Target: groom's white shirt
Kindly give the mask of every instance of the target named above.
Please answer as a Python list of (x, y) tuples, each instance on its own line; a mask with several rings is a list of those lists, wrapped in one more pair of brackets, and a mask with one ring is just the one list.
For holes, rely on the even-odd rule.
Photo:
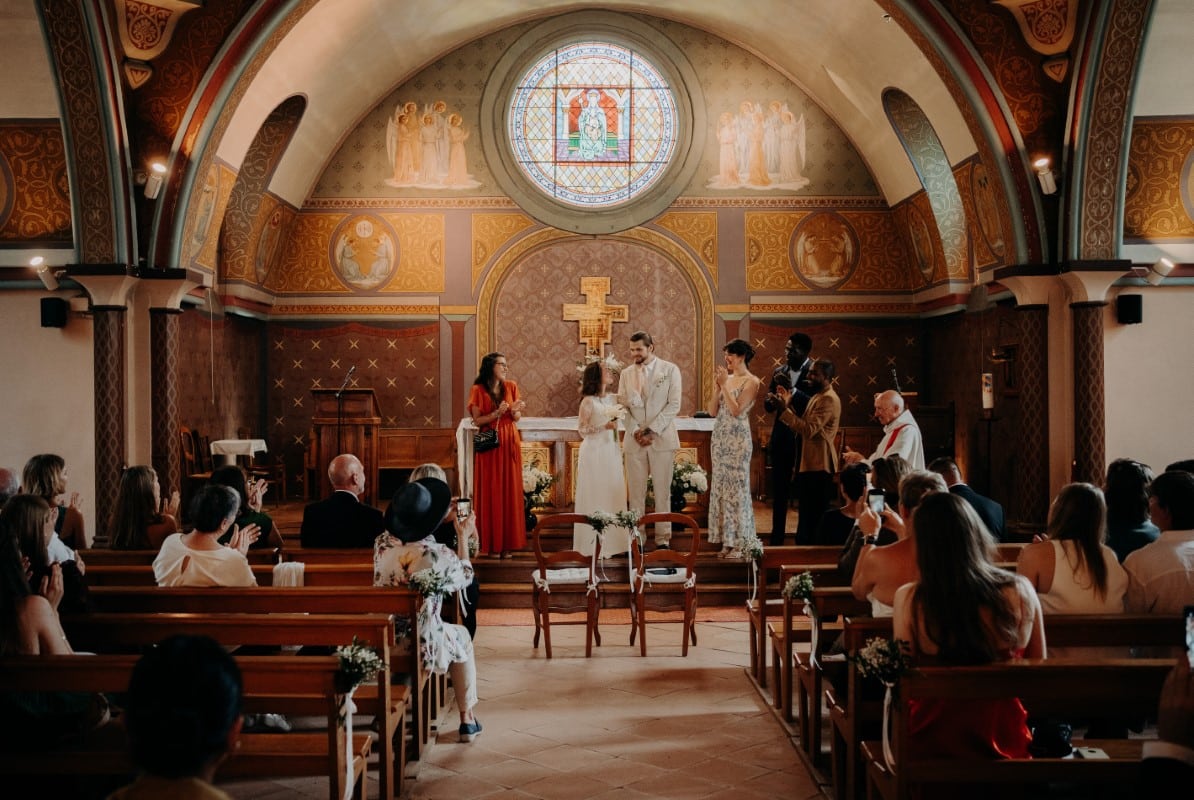
[(623, 449), (640, 447), (633, 437), (634, 431), (649, 428), (659, 436), (649, 449), (656, 450), (675, 450), (679, 448), (679, 440), (674, 421), (680, 410), (682, 389), (681, 374), (676, 365), (656, 357), (649, 362), (623, 370), (619, 381), (618, 402), (628, 410), (627, 435), (623, 440)]

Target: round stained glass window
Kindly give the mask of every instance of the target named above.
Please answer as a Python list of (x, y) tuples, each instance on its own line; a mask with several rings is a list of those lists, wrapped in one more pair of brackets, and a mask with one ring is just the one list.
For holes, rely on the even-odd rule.
[(611, 208), (635, 199), (653, 186), (667, 170), (677, 149), (678, 114), (673, 91), (663, 73), (634, 49), (608, 42), (581, 41), (554, 48), (523, 72), (515, 84), (507, 118), (509, 139), (517, 166), (532, 184), (555, 201), (580, 209)]

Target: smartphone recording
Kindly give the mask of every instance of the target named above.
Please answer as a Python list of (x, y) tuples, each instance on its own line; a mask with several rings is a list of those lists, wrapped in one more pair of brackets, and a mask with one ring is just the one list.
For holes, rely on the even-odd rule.
[(880, 490), (871, 490), (868, 494), (868, 504), (871, 510), (877, 514), (881, 514), (886, 507), (885, 494)]

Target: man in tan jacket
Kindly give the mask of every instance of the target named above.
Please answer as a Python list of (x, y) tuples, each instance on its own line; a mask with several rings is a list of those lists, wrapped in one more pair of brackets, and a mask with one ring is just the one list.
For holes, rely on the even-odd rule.
[(813, 544), (817, 523), (828, 507), (833, 494), (833, 480), (838, 470), (838, 455), (835, 442), (841, 411), (840, 400), (832, 387), (832, 381), (837, 372), (831, 360), (822, 359), (814, 362), (807, 374), (807, 380), (815, 392), (802, 415), (798, 416), (787, 404), (791, 392), (782, 387), (777, 387), (777, 392), (786, 408), (779, 419), (802, 438), (803, 443), (800, 461), (797, 491), (799, 515), (795, 541), (796, 545)]

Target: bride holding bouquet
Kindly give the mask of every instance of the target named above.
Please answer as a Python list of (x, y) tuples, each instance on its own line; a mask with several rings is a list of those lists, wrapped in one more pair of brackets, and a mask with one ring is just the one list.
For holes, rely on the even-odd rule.
[[(625, 411), (607, 391), (613, 381), (613, 373), (604, 361), (594, 361), (586, 366), (583, 372), (581, 391), (582, 397), (578, 415), (578, 430), (583, 438), (578, 456), (574, 510), (579, 514), (590, 514), (595, 511), (614, 513), (627, 510), (627, 495), (621, 451), (617, 434), (618, 421), (624, 417)], [(603, 535), (601, 550), (603, 556), (629, 552), (629, 531), (622, 527), (608, 526)], [(596, 532), (588, 524), (576, 524), (574, 528), (573, 549), (588, 555), (593, 554)]]

